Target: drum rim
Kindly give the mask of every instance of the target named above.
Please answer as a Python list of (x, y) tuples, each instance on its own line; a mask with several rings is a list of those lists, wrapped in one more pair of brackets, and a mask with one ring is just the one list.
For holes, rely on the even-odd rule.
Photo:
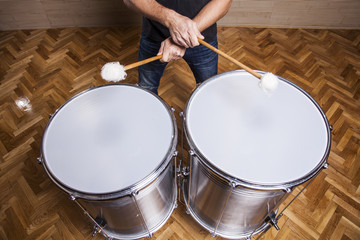
[[(159, 96), (148, 90), (137, 85), (122, 83), (113, 83), (92, 87), (91, 87), (73, 96), (62, 104), (53, 114), (50, 114), (50, 118), (44, 130), (41, 142), (40, 153), (40, 159), (47, 175), (58, 187), (69, 194), (72, 199), (80, 198), (90, 200), (108, 200), (122, 197), (136, 193), (151, 184), (157, 177), (161, 175), (168, 165), (173, 157), (177, 155), (176, 148), (178, 135), (176, 121), (174, 114), (173, 115), (174, 110)], [(99, 88), (108, 87), (121, 87), (119, 86), (136, 88), (144, 91), (152, 95), (164, 106), (170, 117), (172, 126), (172, 137), (169, 148), (165, 156), (151, 173), (129, 186), (112, 192), (98, 193), (93, 193), (77, 190), (65, 184), (51, 172), (45, 157), (44, 154), (44, 139), (52, 121), (63, 107), (65, 106), (75, 99), (82, 95)]]
[[(209, 161), (201, 152), (196, 146), (193, 139), (190, 135), (190, 133), (187, 122), (187, 118), (186, 116), (192, 100), (198, 91), (210, 82), (216, 80), (221, 76), (225, 76), (234, 73), (241, 73), (250, 74), (243, 70), (234, 70), (226, 72), (214, 76), (208, 79), (197, 87), (192, 93), (185, 106), (183, 114), (183, 124), (184, 132), (190, 148), (195, 156), (199, 158), (200, 161), (214, 172), (230, 182), (235, 184), (237, 186), (241, 186), (253, 189), (264, 190), (280, 190), (291, 191), (292, 188), (301, 184), (307, 181), (317, 175), (321, 170), (327, 166), (327, 160), (330, 153), (331, 143), (331, 131), (329, 123), (327, 118), (325, 114), (317, 102), (312, 98), (310, 94), (300, 87), (294, 83), (280, 76), (276, 75), (280, 80), (294, 87), (299, 91), (305, 95), (315, 106), (318, 110), (321, 115), (326, 127), (327, 137), (328, 141), (326, 145), (326, 149), (322, 158), (314, 168), (307, 174), (300, 178), (291, 181), (280, 183), (275, 183), (267, 184), (244, 180), (240, 178), (233, 176), (222, 170)], [(256, 70), (254, 70), (262, 75), (267, 72)]]

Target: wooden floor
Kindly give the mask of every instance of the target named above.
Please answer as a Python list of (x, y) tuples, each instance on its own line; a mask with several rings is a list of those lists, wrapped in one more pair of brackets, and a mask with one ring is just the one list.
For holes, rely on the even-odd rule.
[[(92, 239), (92, 226), (88, 218), (46, 175), (42, 166), (37, 163), (40, 152), (42, 135), (51, 114), (72, 96), (90, 87), (106, 84), (98, 73), (105, 62), (118, 61), (125, 65), (136, 61), (140, 28), (71, 28), (64, 29), (14, 31), (0, 32), (0, 221), (0, 239)], [(321, 106), (333, 127), (331, 152), (328, 160), (330, 167), (320, 173), (305, 191), (293, 202), (279, 221), (280, 232), (272, 228), (260, 239), (360, 239), (360, 30), (313, 30), (291, 29), (241, 28), (219, 28), (219, 48), (254, 69), (272, 72), (297, 84), (308, 92)], [(196, 85), (187, 65), (182, 60), (168, 65), (158, 93), (167, 103), (175, 108), (177, 120), (180, 124), (179, 114)], [(153, 239), (213, 239), (210, 234), (185, 213), (184, 205), (180, 204), (171, 217), (161, 229), (153, 235)], [(219, 57), (219, 73), (236, 69), (235, 65)], [(137, 70), (128, 70), (128, 76), (124, 82), (133, 84), (137, 83)], [(293, 191), (292, 196), (298, 193), (303, 186), (299, 186)], [(99, 233), (94, 239), (105, 239)], [(290, 201), (291, 196), (282, 206)]]

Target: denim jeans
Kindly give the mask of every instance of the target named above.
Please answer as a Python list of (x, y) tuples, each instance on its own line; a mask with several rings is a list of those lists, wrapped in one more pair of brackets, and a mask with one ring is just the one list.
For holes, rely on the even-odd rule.
[[(187, 48), (185, 54), (182, 58), (186, 61), (193, 73), (197, 84), (201, 83), (212, 76), (217, 75), (218, 65), (218, 56), (215, 52), (202, 45), (200, 45), (193, 48)], [(157, 60), (138, 67), (139, 77), (138, 82), (140, 86), (158, 94), (157, 90), (159, 86), (160, 80), (162, 76), (167, 63), (163, 63)], [(158, 52), (160, 48), (161, 42), (155, 42), (142, 36), (140, 40), (139, 55), (138, 57), (139, 61), (155, 56)], [(213, 41), (209, 42), (212, 45), (217, 48), (218, 44), (216, 37)]]

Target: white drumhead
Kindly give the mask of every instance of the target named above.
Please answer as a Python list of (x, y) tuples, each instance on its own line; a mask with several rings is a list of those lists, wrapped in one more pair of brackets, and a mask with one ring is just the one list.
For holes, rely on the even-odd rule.
[(165, 159), (170, 149), (174, 135), (174, 129), (172, 117), (166, 106), (158, 98), (146, 91), (134, 86), (117, 84), (119, 85), (108, 85), (92, 89), (75, 97), (62, 106), (51, 120), (44, 134), (43, 139), (42, 153), (49, 171), (59, 182), (79, 192), (99, 194), (114, 192), (128, 187), (138, 182), (153, 172)]
[(186, 110), (186, 127), (188, 135), (198, 151), (212, 164), (222, 171), (234, 177), (253, 183), (265, 185), (288, 183), (302, 178), (317, 167), (326, 154), (329, 140), (327, 123), (323, 116), (322, 112), (306, 94), (286, 81), (281, 80), (277, 89), (272, 96), (268, 96), (258, 87), (259, 80), (246, 72), (242, 71), (234, 71), (215, 76), (203, 84), (194, 92), (189, 101)]

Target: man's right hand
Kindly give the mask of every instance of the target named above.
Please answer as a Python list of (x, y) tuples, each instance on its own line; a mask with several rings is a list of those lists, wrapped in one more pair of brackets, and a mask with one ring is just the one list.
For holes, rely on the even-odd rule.
[(170, 38), (166, 38), (161, 44), (159, 51), (157, 55), (161, 55), (162, 53), (163, 57), (159, 60), (162, 62), (169, 62), (175, 60), (181, 59), (184, 56), (186, 49), (185, 47), (180, 46), (173, 42), (174, 41)]
[(174, 12), (168, 16), (168, 21), (166, 21), (166, 25), (169, 29), (172, 40), (178, 45), (187, 48), (191, 47), (191, 48), (199, 45), (198, 38), (203, 39), (204, 39), (203, 35), (201, 34), (199, 30), (196, 22), (189, 18), (181, 15), (175, 12)]
[(149, 18), (162, 24), (168, 28), (172, 39), (174, 43), (185, 48), (194, 47), (199, 45), (197, 38), (205, 39), (204, 37), (200, 32), (199, 27), (197, 22), (187, 17), (182, 15), (171, 9), (165, 7), (160, 4), (154, 0), (124, 0), (124, 3), (129, 7), (139, 12), (145, 16)]

